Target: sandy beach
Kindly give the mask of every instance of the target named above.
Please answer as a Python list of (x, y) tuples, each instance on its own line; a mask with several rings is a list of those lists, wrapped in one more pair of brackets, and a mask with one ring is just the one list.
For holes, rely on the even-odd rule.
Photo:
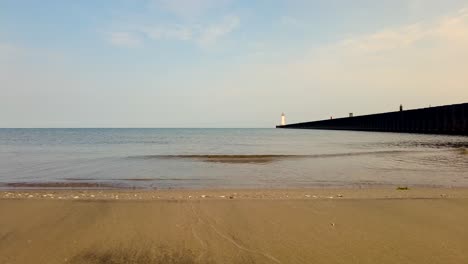
[(0, 264), (468, 264), (468, 0), (342, 1), (125, 0), (91, 1), (28, 1), (0, 0)]
[(12, 190), (0, 192), (0, 263), (354, 263), (466, 263), (468, 259), (468, 229), (466, 223), (468, 215), (468, 189), (435, 188), (400, 190), (385, 188), (351, 189), (217, 190), (50, 190)]

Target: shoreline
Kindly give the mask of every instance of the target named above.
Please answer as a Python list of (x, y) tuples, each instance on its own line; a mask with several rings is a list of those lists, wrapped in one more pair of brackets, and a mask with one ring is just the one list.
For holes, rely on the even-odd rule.
[(50, 200), (223, 200), (244, 199), (287, 200), (291, 199), (300, 200), (334, 199), (338, 200), (343, 199), (435, 199), (458, 198), (468, 198), (468, 187), (397, 187), (399, 186), (371, 187), (364, 188), (352, 187), (329, 188), (317, 187), (291, 188), (263, 188), (257, 189), (237, 188), (233, 189), (229, 188), (185, 189), (133, 189), (119, 188), (115, 189), (111, 188), (107, 189), (100, 188), (92, 189), (89, 188), (77, 189), (36, 188), (26, 189), (17, 188), (13, 189), (0, 189), (0, 199), (37, 199), (41, 200), (45, 199)]

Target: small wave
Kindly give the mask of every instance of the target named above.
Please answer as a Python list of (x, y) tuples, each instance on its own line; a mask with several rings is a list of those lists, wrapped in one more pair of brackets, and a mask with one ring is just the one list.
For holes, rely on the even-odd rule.
[(90, 182), (90, 183), (98, 181), (104, 182), (121, 181), (143, 181), (141, 182), (148, 181), (191, 181), (210, 180), (214, 180), (212, 179), (191, 178), (152, 178), (148, 177), (150, 178), (113, 178), (105, 179), (85, 178), (65, 178), (63, 179), (67, 181), (78, 182)]
[(135, 182), (142, 181), (183, 181), (194, 181), (211, 180), (215, 180), (213, 179), (208, 179), (210, 178), (205, 179), (197, 178), (122, 178), (120, 179), (110, 179), (113, 181), (137, 181)]
[(374, 143), (374, 145), (379, 146), (387, 147), (410, 148), (419, 148), (444, 149), (453, 149), (468, 148), (468, 142), (466, 141), (454, 141), (456, 142), (448, 141), (417, 141), (411, 140), (413, 141), (404, 141), (388, 142)]
[(374, 155), (396, 154), (407, 153), (411, 151), (374, 151), (370, 152), (357, 152), (341, 153), (323, 154), (301, 155), (283, 155), (265, 154), (257, 155), (222, 155), (218, 154), (210, 155), (155, 155), (131, 156), (127, 158), (136, 159), (186, 159), (206, 162), (225, 163), (269, 163), (271, 162), (289, 159), (325, 158), (342, 157), (351, 156)]
[(23, 189), (23, 188), (27, 189), (56, 188), (72, 189), (81, 188), (89, 189), (96, 188), (100, 189), (103, 188), (115, 188), (115, 186), (110, 184), (91, 182), (11, 182), (7, 183), (3, 183), (2, 186), (9, 188)]

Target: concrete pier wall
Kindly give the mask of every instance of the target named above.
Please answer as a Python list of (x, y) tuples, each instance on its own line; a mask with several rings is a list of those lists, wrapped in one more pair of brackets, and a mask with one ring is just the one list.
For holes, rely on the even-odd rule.
[(319, 129), (342, 130), (374, 131), (391, 132), (423, 133), (438, 134), (468, 135), (468, 103), (459, 104), (433, 107), (419, 109), (391, 112), (359, 116), (331, 119), (309, 122), (298, 123), (281, 126), (277, 126), (277, 128), (304, 129)]

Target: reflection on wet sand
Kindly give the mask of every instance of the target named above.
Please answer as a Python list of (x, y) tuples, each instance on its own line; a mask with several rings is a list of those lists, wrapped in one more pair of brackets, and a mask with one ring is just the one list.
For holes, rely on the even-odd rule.
[[(175, 249), (165, 246), (154, 245), (148, 242), (142, 242), (137, 240), (132, 243), (128, 243), (117, 246), (113, 248), (99, 247), (99, 246), (88, 249), (72, 257), (70, 262), (73, 264), (92, 264), (94, 263), (99, 264), (103, 263), (114, 264), (139, 263), (170, 264), (188, 264), (197, 263), (196, 257), (192, 251), (188, 249)], [(135, 246), (136, 244), (140, 246)]]

